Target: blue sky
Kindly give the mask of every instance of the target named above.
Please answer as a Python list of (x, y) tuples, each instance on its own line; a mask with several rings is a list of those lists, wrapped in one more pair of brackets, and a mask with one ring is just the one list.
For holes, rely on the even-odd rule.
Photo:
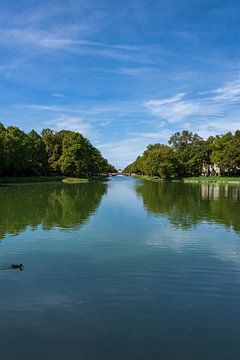
[(13, 124), (27, 131), (49, 127), (56, 130), (65, 129), (80, 131), (117, 167), (123, 167), (141, 154), (149, 143), (166, 143), (173, 132), (186, 129), (198, 132), (202, 137), (233, 131), (240, 127), (240, 1), (180, 0), (64, 0), (60, 1), (0, 0), (0, 121), (6, 126)]

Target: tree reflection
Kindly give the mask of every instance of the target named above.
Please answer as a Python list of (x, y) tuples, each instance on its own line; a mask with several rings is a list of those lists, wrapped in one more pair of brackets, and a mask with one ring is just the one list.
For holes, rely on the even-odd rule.
[(68, 185), (64, 184), (42, 184), (22, 185), (5, 187), (1, 187), (0, 192), (0, 240), (7, 234), (16, 235), (23, 231), (28, 227), (34, 230), (37, 226), (42, 225), (44, 229), (48, 230), (54, 227), (65, 228), (73, 228), (82, 226), (97, 209), (107, 188), (106, 184), (98, 182), (93, 183)]
[(187, 229), (203, 221), (213, 222), (222, 224), (228, 227), (232, 227), (235, 231), (240, 233), (240, 187), (236, 187), (231, 185), (207, 184), (208, 183), (198, 184), (168, 183), (165, 182), (157, 183), (146, 181), (136, 188), (136, 192), (142, 197), (146, 210), (156, 215), (167, 215), (171, 223), (176, 227), (180, 227)]

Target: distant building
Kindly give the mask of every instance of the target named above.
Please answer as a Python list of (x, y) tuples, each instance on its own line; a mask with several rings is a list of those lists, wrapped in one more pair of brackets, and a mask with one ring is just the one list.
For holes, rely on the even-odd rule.
[(220, 174), (220, 169), (216, 164), (206, 165), (204, 164), (202, 168), (202, 174), (200, 175), (205, 176), (219, 176)]
[(215, 164), (207, 165), (204, 164), (202, 167), (202, 171), (201, 175), (204, 176), (217, 176), (224, 175), (235, 176), (239, 176), (240, 174), (240, 167), (236, 167), (233, 169), (224, 169), (224, 171), (220, 171), (222, 170)]

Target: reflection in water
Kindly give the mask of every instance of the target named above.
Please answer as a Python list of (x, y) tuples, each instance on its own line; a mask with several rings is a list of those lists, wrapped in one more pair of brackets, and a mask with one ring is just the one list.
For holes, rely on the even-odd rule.
[(165, 182), (158, 183), (145, 181), (136, 187), (136, 192), (141, 195), (146, 209), (155, 215), (166, 214), (172, 224), (176, 227), (188, 228), (203, 221), (213, 222), (222, 224), (228, 227), (232, 227), (235, 231), (240, 233), (240, 187), (230, 185), (208, 184), (201, 184), (163, 183)]
[(27, 228), (29, 226), (34, 229), (41, 224), (44, 230), (48, 230), (54, 227), (69, 228), (79, 227), (87, 221), (93, 212), (95, 212), (107, 188), (106, 184), (98, 182), (93, 183), (68, 185), (64, 184), (39, 184), (11, 186), (0, 189), (0, 240), (7, 234), (16, 235)]

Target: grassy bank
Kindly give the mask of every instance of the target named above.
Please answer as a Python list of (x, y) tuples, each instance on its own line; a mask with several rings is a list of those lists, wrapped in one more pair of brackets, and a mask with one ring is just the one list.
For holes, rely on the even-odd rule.
[(132, 175), (132, 177), (141, 179), (151, 181), (162, 181), (162, 179), (158, 177), (154, 176), (143, 175), (139, 175), (135, 174), (136, 175)]
[(56, 176), (40, 176), (30, 177), (32, 176), (26, 177), (0, 177), (0, 184), (8, 184), (29, 183), (37, 183), (54, 182), (75, 183), (86, 183), (90, 181), (101, 180), (106, 180), (108, 176), (104, 176), (100, 175), (102, 176), (95, 176), (88, 178), (76, 178), (72, 177)]
[[(207, 182), (208, 183), (225, 183), (240, 184), (240, 177), (220, 177), (222, 176), (216, 177), (205, 177), (199, 176), (201, 177), (188, 177), (173, 179), (172, 181), (178, 182), (195, 183)], [(155, 176), (139, 175), (132, 175), (133, 177), (145, 180), (152, 181), (164, 181), (164, 180), (160, 178)]]
[(35, 177), (30, 176), (28, 177), (0, 177), (0, 184), (17, 183), (29, 183), (48, 182), (59, 182), (63, 180), (65, 178), (62, 176), (33, 176)]
[(62, 180), (64, 183), (71, 184), (86, 183), (90, 182), (89, 181), (89, 179), (85, 178), (65, 178)]
[(188, 177), (181, 179), (184, 182), (208, 182), (213, 183), (217, 182), (218, 183), (235, 183), (240, 184), (240, 177), (223, 177), (220, 176), (216, 177)]

